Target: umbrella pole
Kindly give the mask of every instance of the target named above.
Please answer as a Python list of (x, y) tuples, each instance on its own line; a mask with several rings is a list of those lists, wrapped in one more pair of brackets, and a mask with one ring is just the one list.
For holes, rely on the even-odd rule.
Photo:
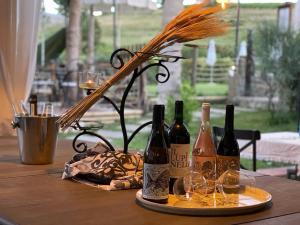
[(210, 66), (210, 83), (214, 83), (213, 80), (213, 66)]

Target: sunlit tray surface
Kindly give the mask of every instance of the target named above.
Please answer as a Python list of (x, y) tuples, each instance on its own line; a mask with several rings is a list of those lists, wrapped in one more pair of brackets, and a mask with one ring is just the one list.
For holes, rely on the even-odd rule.
[(186, 215), (210, 216), (233, 215), (249, 213), (260, 210), (271, 206), (271, 202), (272, 198), (271, 194), (259, 188), (247, 187), (243, 193), (244, 194), (232, 194), (226, 195), (226, 201), (224, 201), (223, 195), (219, 193), (216, 193), (205, 196), (200, 197), (197, 201), (185, 201), (179, 200), (173, 195), (169, 195), (168, 204), (163, 204), (153, 203), (142, 198), (142, 190), (139, 190), (136, 194), (136, 199), (138, 204), (146, 208), (157, 211), (168, 213)]

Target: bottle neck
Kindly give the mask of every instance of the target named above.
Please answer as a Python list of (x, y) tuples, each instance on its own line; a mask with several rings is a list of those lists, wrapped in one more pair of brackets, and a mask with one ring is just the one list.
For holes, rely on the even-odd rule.
[(163, 133), (164, 129), (164, 106), (160, 105), (155, 105), (154, 108), (153, 115), (152, 130), (157, 132), (158, 131)]
[(201, 119), (203, 124), (207, 123), (208, 122), (209, 124), (210, 118), (210, 108), (206, 107), (203, 107), (202, 110), (202, 117)]
[(30, 108), (30, 115), (34, 116), (37, 115), (37, 100), (36, 96), (31, 97), (33, 96), (31, 96), (30, 100), (29, 98)]
[(174, 119), (176, 122), (177, 123), (181, 123), (179, 124), (183, 123), (183, 104), (176, 104), (175, 107), (175, 114)]
[(234, 130), (234, 109), (232, 105), (228, 106), (226, 108), (225, 125), (225, 132), (233, 132)]
[(157, 122), (159, 121), (155, 122), (153, 120), (152, 129), (154, 131), (163, 133), (164, 131), (164, 122), (163, 121), (161, 122)]

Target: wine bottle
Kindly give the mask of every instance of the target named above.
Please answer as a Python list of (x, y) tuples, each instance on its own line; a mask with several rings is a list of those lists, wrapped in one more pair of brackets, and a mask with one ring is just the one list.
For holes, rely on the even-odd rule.
[(164, 107), (163, 105), (154, 105), (153, 114), (153, 120), (151, 133), (149, 137), (147, 146), (144, 155), (143, 185), (142, 193), (142, 197), (147, 200), (158, 203), (167, 203), (168, 199), (169, 187), (169, 176), (170, 178), (169, 169), (169, 160), (168, 151), (164, 135), (164, 123), (163, 119)]
[[(168, 134), (169, 132), (169, 128), (167, 125), (166, 127), (164, 122), (164, 135), (164, 136), (166, 144), (168, 151), (169, 157), (170, 155), (170, 142)], [(163, 113), (162, 111), (163, 117), (163, 121), (165, 121), (165, 107), (163, 107)], [(169, 159), (170, 161), (170, 158)]]
[(208, 185), (208, 190), (212, 192), (214, 191), (216, 175), (216, 151), (213, 140), (212, 135), (210, 121), (210, 103), (202, 103), (202, 112), (200, 129), (197, 138), (193, 147), (192, 156), (192, 167), (193, 171), (199, 172), (207, 179)]
[(190, 135), (186, 127), (183, 122), (183, 101), (175, 101), (175, 111), (174, 122), (170, 128), (168, 136), (169, 136), (170, 148), (170, 176), (169, 193), (173, 195), (173, 186), (177, 178), (182, 177), (189, 171), (189, 163), (190, 141)]
[(37, 116), (37, 95), (31, 95), (29, 99), (30, 109), (30, 115), (33, 116)]
[(230, 169), (239, 170), (240, 166), (240, 153), (238, 143), (235, 136), (234, 131), (234, 105), (227, 105), (226, 108), (225, 125), (224, 134), (219, 143), (217, 150), (217, 175), (218, 177), (223, 174), (226, 170)]

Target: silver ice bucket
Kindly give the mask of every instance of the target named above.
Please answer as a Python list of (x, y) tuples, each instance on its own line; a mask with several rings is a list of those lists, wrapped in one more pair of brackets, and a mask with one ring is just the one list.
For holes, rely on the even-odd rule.
[(20, 153), (20, 158), (22, 163), (27, 164), (50, 164), (53, 162), (57, 141), (57, 136), (59, 128), (58, 124), (56, 122), (59, 117), (57, 116), (51, 116), (47, 117), (41, 116), (16, 116), (14, 121), (12, 122), (12, 126), (17, 129), (17, 133)]

